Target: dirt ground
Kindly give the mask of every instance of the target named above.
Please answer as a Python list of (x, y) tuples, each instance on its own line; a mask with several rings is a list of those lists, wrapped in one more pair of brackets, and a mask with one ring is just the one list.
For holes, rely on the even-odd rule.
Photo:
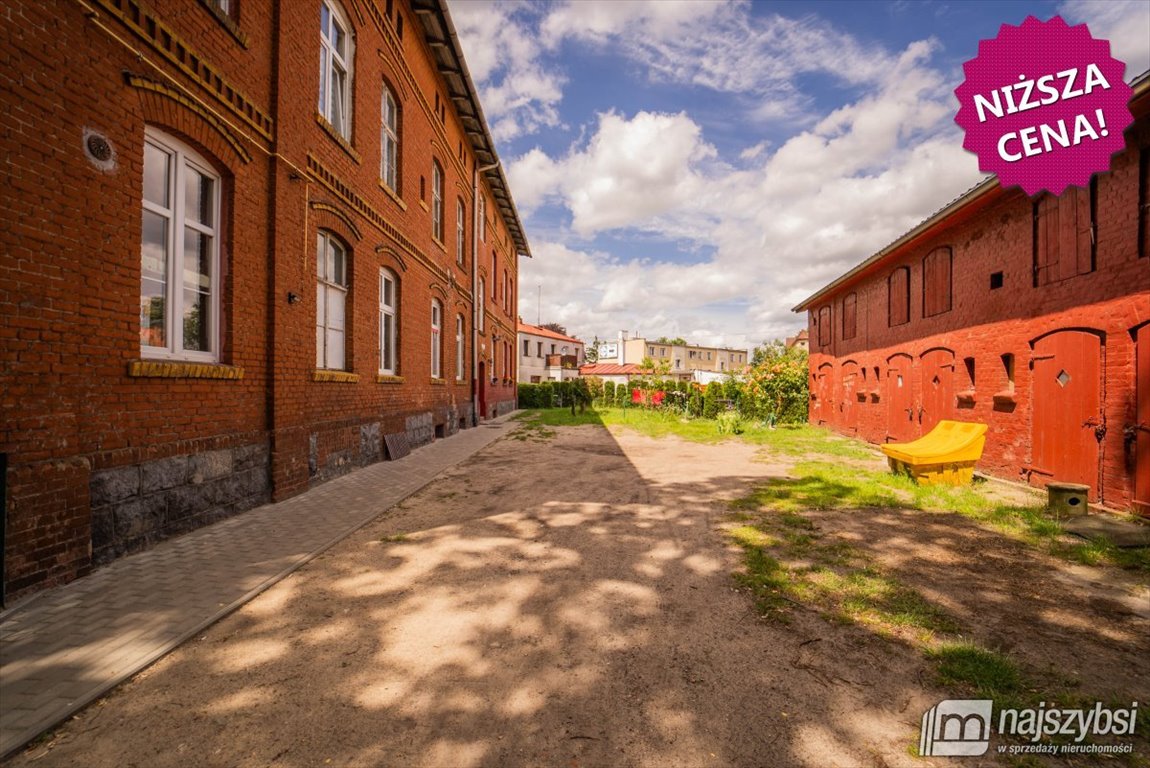
[[(742, 560), (722, 532), (729, 501), (788, 468), (740, 442), (703, 445), (587, 426), (557, 429), (554, 437), (505, 438), (464, 463), (103, 699), (10, 762), (14, 766), (659, 766), (913, 766), (998, 764), (994, 758), (926, 759), (911, 757), (923, 712), (950, 694), (932, 684), (932, 669), (920, 651), (856, 626), (829, 621), (813, 611), (794, 610), (789, 624), (763, 620), (731, 576)], [(816, 524), (862, 548), (969, 626), (975, 639), (1012, 652), (1032, 670), (1081, 680), (1083, 693), (1126, 702), (1145, 695), (1150, 673), (1150, 609), (1139, 611), (1145, 593), (1107, 582), (1113, 571), (1071, 568), (955, 515), (881, 511), (809, 513)]]

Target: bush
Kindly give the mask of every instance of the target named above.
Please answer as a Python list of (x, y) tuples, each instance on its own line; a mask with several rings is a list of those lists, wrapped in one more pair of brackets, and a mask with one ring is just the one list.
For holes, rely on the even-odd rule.
[(544, 408), (550, 408), (554, 407), (554, 394), (552, 384), (549, 380), (539, 384), (538, 405), (535, 407)]
[(719, 434), (726, 434), (737, 435), (743, 433), (745, 426), (745, 419), (736, 411), (727, 411), (719, 414), (716, 421)]
[(702, 391), (696, 387), (692, 387), (688, 397), (688, 411), (690, 416), (697, 417), (702, 416), (704, 407), (704, 399)]
[(614, 403), (615, 399), (616, 384), (611, 381), (604, 381), (602, 387), (602, 391), (601, 402), (609, 406)]
[(702, 414), (704, 418), (712, 419), (716, 418), (723, 406), (723, 386), (720, 382), (714, 381), (707, 385), (704, 396), (703, 412)]
[(627, 383), (618, 383), (616, 390), (616, 394), (615, 405), (618, 407), (625, 407), (630, 404), (631, 394), (631, 386)]
[(802, 423), (807, 420), (809, 395), (808, 380), (808, 357), (806, 351), (796, 348), (786, 350), (780, 342), (756, 350), (755, 363), (742, 385), (741, 412), (756, 419), (768, 420), (773, 418), (778, 423)]

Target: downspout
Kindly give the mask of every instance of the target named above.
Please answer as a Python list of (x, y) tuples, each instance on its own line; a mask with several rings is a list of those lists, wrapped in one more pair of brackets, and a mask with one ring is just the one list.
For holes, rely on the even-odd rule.
[(479, 350), (479, 321), (482, 303), (478, 294), (478, 259), (480, 224), (478, 213), (479, 185), (479, 178), (481, 174), (499, 167), (501, 163), (497, 162), (473, 169), (473, 188), (472, 207), (473, 215), (472, 281), (473, 316), (472, 329), (472, 382), (473, 426), (478, 425), (480, 419), (478, 394), (480, 384), (478, 376)]

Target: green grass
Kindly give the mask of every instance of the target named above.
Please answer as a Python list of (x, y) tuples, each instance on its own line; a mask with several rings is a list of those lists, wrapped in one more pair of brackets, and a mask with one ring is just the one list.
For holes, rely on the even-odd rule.
[(388, 535), (380, 537), (379, 541), (382, 543), (399, 543), (409, 541), (407, 534), (400, 534)]
[(981, 698), (991, 698), (1004, 703), (1016, 697), (1024, 689), (1023, 674), (1016, 664), (1005, 655), (987, 649), (968, 641), (945, 641), (926, 651), (926, 657), (935, 663), (937, 683), (946, 689), (972, 693)]

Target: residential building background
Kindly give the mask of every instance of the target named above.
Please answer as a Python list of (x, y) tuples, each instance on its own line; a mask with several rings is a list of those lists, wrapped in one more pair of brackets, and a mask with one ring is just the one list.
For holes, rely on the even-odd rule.
[(519, 383), (538, 383), (544, 381), (557, 381), (579, 377), (579, 367), (585, 363), (585, 345), (583, 341), (547, 328), (525, 323), (520, 318), (518, 325)]
[(629, 337), (627, 331), (620, 331), (616, 340), (601, 342), (598, 348), (598, 364), (640, 364), (646, 356), (657, 364), (666, 363), (669, 367), (669, 377), (690, 380), (695, 371), (726, 373), (742, 373), (750, 362), (747, 350), (687, 344), (680, 344), (650, 339), (641, 336)]

